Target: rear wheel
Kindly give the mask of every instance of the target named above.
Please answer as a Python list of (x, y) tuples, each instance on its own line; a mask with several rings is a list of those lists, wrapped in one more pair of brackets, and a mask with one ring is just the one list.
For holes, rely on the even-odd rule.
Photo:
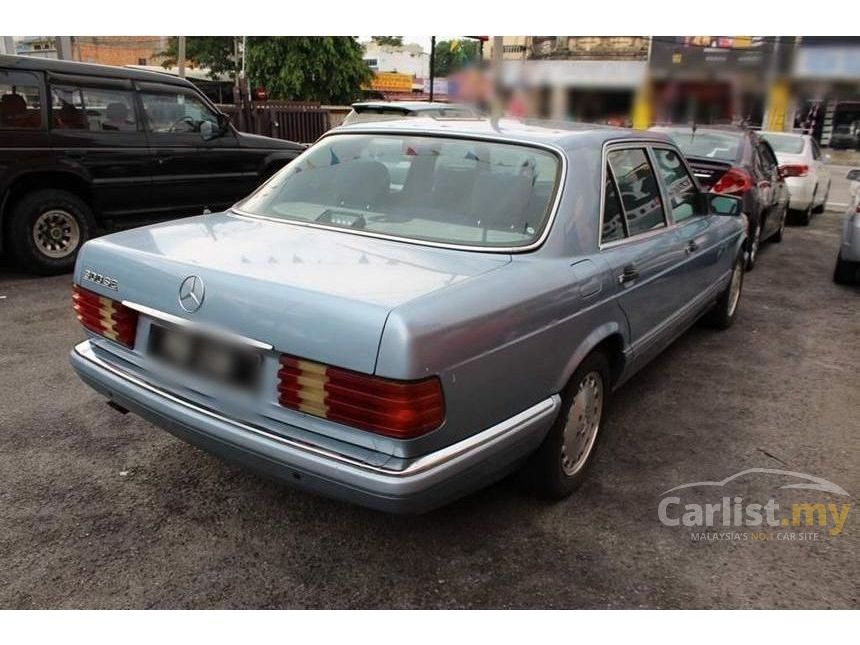
[(744, 259), (740, 254), (734, 263), (730, 280), (726, 288), (721, 294), (711, 310), (704, 316), (703, 320), (708, 325), (720, 329), (728, 329), (734, 322), (742, 291), (744, 275)]
[(602, 353), (594, 352), (588, 356), (576, 370), (562, 393), (562, 405), (558, 416), (543, 443), (531, 459), (526, 471), (539, 493), (552, 498), (564, 498), (580, 487), (592, 462), (599, 433), (611, 387), (608, 361)]
[(756, 263), (761, 242), (761, 223), (759, 222), (755, 224), (752, 231), (751, 231), (747, 247), (746, 270), (749, 271), (753, 269)]
[(831, 184), (829, 183), (823, 200), (821, 204), (813, 209), (813, 213), (820, 214), (825, 211), (827, 202), (829, 198), (829, 194), (831, 186)]
[(10, 253), (22, 268), (40, 274), (52, 274), (70, 271), (73, 267), (79, 247), (90, 237), (92, 229), (92, 211), (86, 203), (74, 194), (63, 190), (45, 189), (26, 194), (14, 207), (10, 227)]

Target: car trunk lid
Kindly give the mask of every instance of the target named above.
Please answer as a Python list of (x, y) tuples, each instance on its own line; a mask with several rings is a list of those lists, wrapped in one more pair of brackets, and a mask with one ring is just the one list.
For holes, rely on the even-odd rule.
[(710, 190), (723, 174), (732, 167), (732, 163), (725, 161), (720, 161), (708, 158), (687, 156), (687, 160), (701, 186), (705, 190)]
[[(93, 240), (81, 250), (74, 281), (108, 297), (126, 301), (272, 345), (277, 351), (365, 373), (374, 373), (379, 342), (389, 312), (398, 305), (503, 266), (511, 260), (508, 254), (476, 253), (430, 247), (241, 216), (230, 213), (219, 213), (130, 230)], [(197, 275), (205, 287), (200, 308), (190, 313), (181, 306), (178, 292), (184, 279)], [(86, 269), (117, 281), (116, 291), (82, 279)]]

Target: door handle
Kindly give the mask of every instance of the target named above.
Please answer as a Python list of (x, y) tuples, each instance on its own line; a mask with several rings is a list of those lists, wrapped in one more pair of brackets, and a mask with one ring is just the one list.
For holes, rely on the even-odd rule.
[(638, 270), (632, 265), (626, 265), (623, 269), (621, 274), (618, 277), (618, 283), (623, 285), (630, 283), (634, 281), (638, 278), (639, 274)]
[(685, 253), (688, 255), (693, 253), (698, 250), (699, 246), (695, 240), (690, 240), (685, 248)]

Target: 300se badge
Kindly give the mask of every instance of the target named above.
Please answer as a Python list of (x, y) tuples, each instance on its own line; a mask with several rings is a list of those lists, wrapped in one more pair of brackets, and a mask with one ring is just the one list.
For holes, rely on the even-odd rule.
[(118, 281), (114, 278), (98, 273), (88, 268), (85, 268), (82, 278), (83, 280), (92, 282), (113, 290), (118, 290)]

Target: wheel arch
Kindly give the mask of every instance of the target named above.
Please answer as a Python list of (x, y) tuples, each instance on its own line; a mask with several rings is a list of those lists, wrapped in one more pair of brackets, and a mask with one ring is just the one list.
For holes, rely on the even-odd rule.
[(577, 347), (568, 361), (556, 385), (556, 391), (561, 391), (566, 385), (579, 365), (594, 351), (601, 351), (606, 357), (609, 363), (612, 387), (619, 382), (627, 366), (628, 360), (626, 349), (627, 345), (622, 327), (617, 321), (610, 321), (593, 330)]

